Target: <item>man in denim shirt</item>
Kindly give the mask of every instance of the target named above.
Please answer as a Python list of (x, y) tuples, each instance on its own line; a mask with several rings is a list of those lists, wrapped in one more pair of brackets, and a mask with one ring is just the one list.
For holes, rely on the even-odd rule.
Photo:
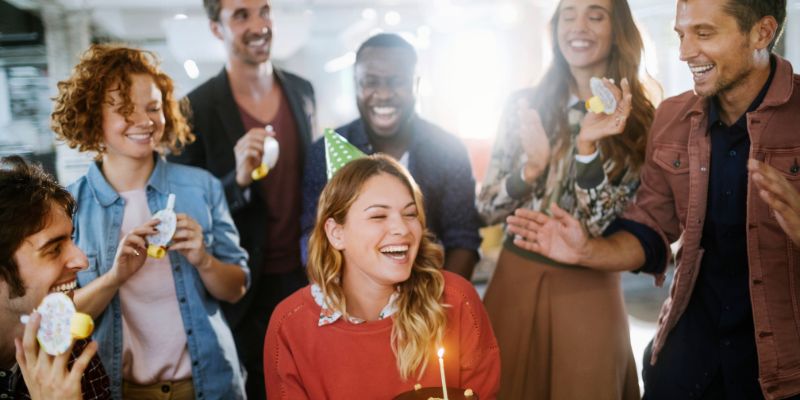
[[(474, 204), (475, 184), (466, 149), (459, 139), (417, 116), (414, 111), (415, 70), (417, 58), (414, 48), (397, 34), (379, 34), (365, 41), (357, 51), (355, 73), (359, 118), (336, 131), (365, 153), (383, 152), (395, 158), (407, 167), (424, 194), (428, 226), (441, 242), (446, 251), (444, 268), (470, 279), (478, 256), (477, 249), (481, 242), (478, 230), (480, 223)], [(315, 222), (318, 198), (326, 182), (325, 144), (322, 138), (312, 145), (306, 158), (302, 188), (303, 204), (301, 219), (304, 248)]]

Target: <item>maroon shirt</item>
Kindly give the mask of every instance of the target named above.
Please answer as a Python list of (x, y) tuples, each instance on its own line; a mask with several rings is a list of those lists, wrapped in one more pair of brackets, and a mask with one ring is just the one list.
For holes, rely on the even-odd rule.
[(280, 101), (276, 115), (272, 121), (259, 121), (237, 104), (245, 130), (248, 131), (253, 128), (263, 128), (269, 124), (273, 127), (280, 149), (279, 157), (275, 166), (269, 171), (268, 175), (255, 185), (264, 204), (267, 214), (265, 242), (262, 246), (264, 257), (262, 271), (269, 273), (283, 273), (288, 272), (301, 265), (299, 240), (300, 236), (301, 188), (301, 146), (298, 129), (283, 90), (280, 86), (276, 86), (280, 91)]

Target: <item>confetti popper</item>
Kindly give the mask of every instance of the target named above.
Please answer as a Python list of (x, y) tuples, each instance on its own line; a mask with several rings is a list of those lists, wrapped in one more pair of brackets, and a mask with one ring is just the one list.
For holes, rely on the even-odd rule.
[(617, 105), (617, 101), (612, 92), (608, 89), (600, 78), (592, 77), (590, 80), (590, 85), (593, 96), (588, 100), (586, 102), (586, 109), (596, 114), (603, 113), (610, 115), (616, 110)]
[[(77, 312), (71, 299), (65, 293), (50, 293), (45, 297), (40, 305), (35, 311), (41, 315), (41, 322), (37, 334), (37, 339), (42, 349), (51, 355), (58, 355), (66, 352), (74, 339), (83, 339), (89, 337), (93, 331), (94, 325), (92, 318), (87, 314)], [(30, 315), (23, 315), (20, 319), (23, 324), (27, 324), (30, 319)]]
[(156, 227), (157, 233), (152, 235), (147, 236), (148, 245), (147, 252), (148, 256), (155, 258), (163, 258), (167, 252), (167, 247), (173, 236), (176, 230), (177, 219), (174, 211), (175, 195), (170, 193), (168, 197), (166, 208), (157, 212), (152, 218), (158, 219), (159, 223)]
[[(271, 135), (269, 135), (265, 138), (262, 159), (262, 163), (250, 173), (253, 180), (259, 180), (265, 177), (276, 164), (279, 156), (279, 142)], [(269, 133), (275, 132), (272, 125), (267, 125), (264, 129)]]

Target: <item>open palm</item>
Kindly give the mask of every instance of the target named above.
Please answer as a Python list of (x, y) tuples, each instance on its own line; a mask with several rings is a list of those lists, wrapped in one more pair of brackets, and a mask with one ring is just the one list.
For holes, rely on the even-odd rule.
[(585, 247), (588, 241), (588, 235), (578, 220), (553, 203), (551, 209), (552, 217), (539, 212), (527, 209), (517, 209), (514, 214), (507, 219), (508, 231), (516, 235), (514, 244), (524, 249), (541, 254), (554, 260), (567, 264), (576, 264), (580, 259), (581, 250)]

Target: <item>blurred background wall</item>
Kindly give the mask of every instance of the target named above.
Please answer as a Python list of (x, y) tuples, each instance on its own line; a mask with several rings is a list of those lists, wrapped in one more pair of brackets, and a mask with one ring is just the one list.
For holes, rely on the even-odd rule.
[[(375, 32), (399, 32), (416, 46), (420, 54), (418, 112), (461, 137), (468, 145), (478, 179), (482, 178), (505, 97), (513, 90), (536, 83), (549, 61), (547, 24), (557, 2), (549, 0), (273, 0), (275, 30), (273, 56), (276, 63), (311, 80), (317, 92), (319, 126), (335, 127), (356, 117), (352, 67), (356, 46)], [(23, 153), (40, 160), (66, 184), (84, 172), (87, 158), (55, 144), (48, 120), (56, 82), (66, 77), (82, 51), (92, 42), (122, 42), (154, 51), (161, 56), (163, 68), (174, 78), (181, 96), (222, 69), (224, 55), (221, 45), (210, 33), (201, 0), (0, 0), (0, 154)], [(678, 40), (673, 31), (674, 2), (659, 0), (631, 0), (630, 4), (646, 40), (645, 70), (661, 83), (665, 97), (691, 88), (691, 78), (686, 65), (678, 60)], [(800, 0), (789, 0), (789, 21), (779, 52), (800, 66)]]

